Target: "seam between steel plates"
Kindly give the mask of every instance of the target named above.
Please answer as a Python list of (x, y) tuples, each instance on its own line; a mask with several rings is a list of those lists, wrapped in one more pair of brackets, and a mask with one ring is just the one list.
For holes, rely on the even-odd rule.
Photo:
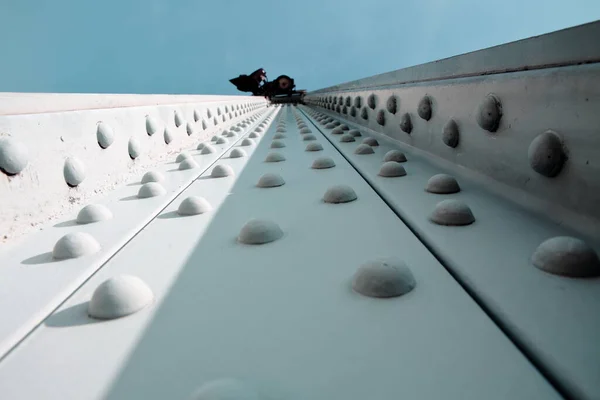
[[(5, 353), (0, 355), (0, 363), (21, 345), (41, 324), (43, 324), (46, 319), (57, 311), (61, 307), (80, 289), (102, 269), (126, 246), (151, 223), (167, 208), (186, 190), (204, 173), (214, 165), (233, 147), (239, 142), (243, 140), (245, 135), (241, 135), (239, 138), (223, 151), (222, 155), (200, 170), (196, 176), (192, 179), (190, 183), (181, 188), (166, 205), (153, 214), (146, 224), (141, 227), (117, 249), (112, 254), (106, 258), (104, 262), (67, 296), (54, 308), (17, 341), (11, 347), (7, 349)], [(248, 132), (251, 132), (269, 114), (267, 114), (252, 124)]]
[[(510, 68), (451, 75), (432, 78), (427, 78), (410, 80), (398, 82), (392, 80), (391, 82), (360, 86), (339, 88), (333, 87), (322, 89), (307, 93), (307, 96), (331, 94), (335, 93), (350, 92), (368, 90), (375, 90), (392, 88), (396, 88), (405, 85), (414, 85), (414, 84), (457, 79), (479, 77), (502, 74), (533, 71), (547, 69), (568, 67), (600, 63), (600, 58), (591, 58), (593, 59), (582, 61), (576, 61), (546, 64), (535, 66), (527, 66), (516, 68)], [(352, 83), (350, 82), (340, 85), (340, 87)], [(392, 71), (381, 75), (392, 73)]]
[(465, 292), (479, 307), (484, 313), (500, 330), (509, 340), (524, 356), (531, 364), (565, 400), (573, 400), (576, 398), (565, 387), (545, 366), (519, 339), (495, 313), (477, 296), (476, 291), (471, 288), (467, 282), (463, 281), (457, 273), (451, 268), (451, 263), (446, 260), (444, 256), (437, 251), (430, 245), (426, 237), (420, 233), (412, 224), (403, 217), (401, 212), (388, 201), (385, 195), (380, 192), (375, 184), (372, 183), (367, 174), (363, 173), (352, 160), (343, 153), (340, 149), (321, 129), (305, 111), (301, 109), (302, 113), (308, 120), (319, 132), (337, 151), (350, 165), (382, 200), (400, 220), (434, 257)]

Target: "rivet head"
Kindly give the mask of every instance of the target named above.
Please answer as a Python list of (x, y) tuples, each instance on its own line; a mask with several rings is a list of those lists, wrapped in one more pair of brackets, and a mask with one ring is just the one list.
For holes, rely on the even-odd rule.
[(354, 154), (361, 155), (375, 154), (374, 153), (374, 151), (372, 147), (366, 144), (361, 144), (355, 149)]
[(25, 145), (11, 138), (0, 138), (0, 170), (7, 175), (15, 175), (21, 172), (28, 164), (29, 155)]
[(460, 187), (456, 179), (452, 176), (445, 174), (438, 174), (431, 177), (428, 181), (426, 187), (426, 191), (431, 193), (440, 194), (449, 194), (456, 193), (460, 191)]
[(386, 106), (388, 112), (392, 114), (396, 114), (397, 110), (397, 97), (394, 95), (392, 95), (388, 98)]
[(242, 227), (238, 236), (238, 240), (240, 243), (252, 245), (258, 245), (273, 242), (283, 237), (283, 231), (274, 221), (259, 219), (253, 219), (249, 221)]
[(330, 132), (333, 134), (339, 135), (343, 134), (343, 131), (341, 127), (339, 126), (335, 128)]
[(228, 132), (224, 135), (229, 138), (236, 137), (237, 137), (237, 134), (233, 132)]
[(241, 381), (229, 378), (224, 378), (210, 382), (202, 386), (192, 395), (191, 400), (261, 400), (261, 398), (257, 392)]
[(194, 158), (186, 151), (183, 151), (177, 155), (177, 158), (175, 158), (175, 162), (181, 162), (186, 159), (190, 158)]
[(143, 184), (151, 182), (161, 182), (165, 180), (164, 176), (161, 172), (157, 171), (147, 171), (143, 176), (141, 180), (141, 184)]
[(363, 107), (361, 110), (361, 118), (365, 120), (368, 120), (368, 112), (366, 107)]
[(361, 132), (359, 130), (353, 129), (348, 132), (348, 134), (354, 137), (358, 137), (362, 136)]
[(202, 120), (202, 129), (205, 130), (209, 127), (208, 126), (205, 120)]
[(354, 99), (354, 107), (359, 108), (363, 107), (362, 106), (362, 98), (360, 96), (356, 96)]
[(413, 128), (412, 123), (410, 116), (410, 114), (406, 113), (402, 115), (401, 120), (399, 125), (402, 131), (409, 134), (411, 133)]
[(286, 147), (285, 143), (283, 141), (277, 140), (275, 140), (271, 143), (270, 148), (282, 148)]
[(121, 275), (109, 279), (105, 281), (96, 288), (88, 305), (88, 313), (90, 317), (103, 320), (109, 320), (124, 317), (137, 312), (149, 305), (153, 302), (154, 296), (151, 289), (138, 277), (127, 275)]
[(164, 130), (164, 135), (163, 135), (165, 143), (168, 144), (170, 144), (173, 140), (173, 136), (169, 129), (166, 126)]
[(278, 187), (284, 185), (285, 183), (284, 179), (279, 174), (271, 173), (264, 173), (259, 179), (256, 186), (260, 188), (269, 188)]
[(600, 261), (595, 250), (583, 241), (577, 238), (564, 236), (550, 238), (538, 246), (532, 256), (532, 262), (534, 266), (544, 271), (552, 274), (576, 278), (592, 277), (600, 275)]
[(339, 100), (338, 101), (340, 105), (343, 104), (344, 100), (343, 96), (339, 96)]
[(247, 155), (245, 151), (242, 149), (236, 148), (232, 150), (229, 155), (229, 158), (241, 158), (246, 156)]
[(186, 159), (185, 159), (181, 162), (180, 163), (178, 167), (179, 170), (186, 170), (198, 168), (199, 166), (194, 159), (190, 158)]
[(340, 142), (354, 142), (355, 140), (355, 138), (350, 134), (345, 134), (340, 137)]
[(206, 109), (206, 113), (208, 118), (212, 118), (212, 113), (210, 109)]
[(177, 111), (175, 111), (174, 116), (174, 120), (176, 127), (180, 127), (183, 123), (184, 122), (183, 119), (182, 115)]
[(248, 138), (244, 138), (241, 142), (240, 145), (243, 146), (251, 146), (255, 145), (255, 143), (252, 139)]
[(367, 145), (375, 147), (379, 146), (379, 145), (378, 141), (374, 138), (370, 137), (365, 137), (367, 138), (363, 139), (362, 143)]
[(97, 141), (99, 145), (102, 149), (106, 149), (112, 144), (114, 140), (114, 136), (115, 136), (113, 131), (108, 124), (104, 123), (105, 122), (100, 122), (97, 126), (97, 132), (96, 130), (97, 137)]
[(452, 226), (459, 226), (470, 225), (475, 221), (475, 217), (469, 207), (462, 200), (450, 199), (449, 200), (445, 200), (438, 203), (429, 218), (431, 221), (439, 225)]
[(326, 192), (323, 198), (323, 202), (334, 204), (346, 203), (354, 201), (358, 198), (355, 192), (350, 186), (346, 185), (337, 185), (329, 188)]
[(214, 178), (220, 178), (232, 176), (234, 175), (234, 171), (232, 167), (228, 165), (222, 164), (217, 164), (213, 169), (211, 173), (211, 177)]
[(377, 105), (377, 97), (373, 94), (372, 94), (368, 96), (367, 103), (370, 109), (371, 108), (374, 111)]
[(77, 258), (95, 253), (100, 250), (100, 246), (94, 237), (89, 234), (82, 232), (71, 232), (60, 238), (55, 245), (52, 252), (52, 257), (56, 260), (64, 260)]
[(326, 169), (335, 167), (335, 163), (333, 159), (329, 157), (319, 157), (312, 162), (311, 168), (316, 169)]
[(344, 124), (340, 124), (339, 127), (341, 129), (344, 131), (349, 131), (349, 129), (348, 125)]
[(151, 136), (155, 134), (158, 130), (158, 125), (154, 119), (150, 116), (146, 116), (145, 127), (146, 125), (146, 132), (148, 136)]
[(217, 118), (215, 116), (213, 119), (213, 123), (215, 126), (219, 124), (219, 122)]
[(211, 154), (216, 152), (216, 148), (213, 146), (209, 144), (206, 144), (201, 150), (201, 154), (204, 155)]
[(220, 137), (214, 142), (217, 144), (224, 144), (228, 143), (228, 140), (224, 137)]
[(177, 211), (179, 215), (186, 216), (190, 216), (203, 214), (212, 210), (212, 208), (208, 201), (202, 197), (196, 196), (189, 196), (182, 201), (179, 206)]
[(261, 127), (257, 127), (255, 130), (255, 132), (260, 133), (264, 132), (264, 129)]
[(341, 107), (342, 106), (338, 105), (336, 107), (336, 112), (339, 113), (341, 112)]
[(75, 187), (82, 183), (85, 179), (86, 175), (85, 167), (82, 161), (74, 157), (70, 157), (65, 160), (65, 163), (63, 169), (63, 173), (66, 184), (71, 187)]
[(399, 163), (394, 161), (388, 161), (383, 164), (379, 171), (378, 175), (382, 177), (400, 177), (406, 175), (406, 171), (403, 166)]
[(427, 121), (431, 120), (432, 114), (432, 102), (430, 97), (428, 96), (424, 96), (420, 101), (418, 105), (418, 115), (423, 119)]
[(476, 115), (476, 121), (481, 128), (490, 132), (496, 132), (499, 127), (502, 116), (503, 115), (501, 102), (494, 94), (488, 94), (480, 105)]
[(194, 108), (193, 115), (194, 121), (197, 122), (201, 119), (201, 115), (199, 111), (195, 109)]
[(186, 124), (186, 131), (189, 137), (190, 136), (194, 134), (194, 129), (193, 125), (189, 122), (187, 123)]
[(259, 133), (255, 132), (251, 132), (249, 135), (249, 138), (257, 138), (259, 137)]
[(352, 105), (352, 100), (350, 96), (347, 96), (345, 100), (345, 104), (348, 108), (349, 107)]
[(279, 133), (284, 133), (286, 132), (286, 128), (282, 127), (278, 127), (280, 128), (277, 128), (276, 132)]
[(160, 183), (156, 182), (150, 182), (143, 184), (140, 188), (138, 192), (138, 198), (148, 198), (160, 196), (166, 194), (166, 190)]
[(113, 215), (111, 211), (105, 206), (100, 204), (89, 204), (82, 208), (79, 212), (75, 221), (79, 224), (88, 224), (108, 220), (112, 219)]
[(407, 160), (405, 154), (398, 150), (390, 150), (385, 154), (384, 158), (384, 162), (394, 161), (399, 163), (406, 162)]
[(303, 127), (300, 131), (301, 134), (307, 134), (313, 132), (310, 129), (305, 127), (304, 129)]
[(342, 114), (347, 114), (348, 112), (348, 110), (346, 106), (343, 106), (342, 109)]
[(134, 160), (140, 156), (141, 152), (141, 145), (138, 139), (134, 137), (129, 138), (128, 147), (128, 152), (131, 159)]
[(307, 134), (302, 137), (303, 142), (304, 141), (309, 141), (316, 140), (316, 137), (314, 135), (310, 134)]
[(416, 286), (416, 282), (412, 273), (405, 263), (399, 259), (390, 257), (371, 261), (360, 266), (354, 275), (352, 283), (352, 287), (354, 291), (365, 296), (377, 298), (385, 298), (398, 297), (406, 294), (413, 290)]
[(273, 139), (284, 139), (287, 137), (282, 133), (276, 133), (273, 137)]
[(323, 149), (322, 145), (320, 143), (316, 142), (311, 142), (313, 143), (310, 143), (306, 146), (305, 151), (309, 152), (322, 151)]
[(354, 106), (353, 107), (352, 106), (350, 110), (350, 114), (352, 117), (356, 117), (357, 114), (356, 109)]
[(214, 142), (219, 139), (219, 136), (215, 135), (211, 137), (211, 141)]
[(564, 149), (561, 139), (554, 131), (546, 131), (535, 138), (531, 143), (528, 150), (528, 157), (531, 168), (538, 173), (547, 177), (555, 177), (560, 173), (567, 158)]
[(327, 129), (333, 129), (337, 126), (334, 123), (330, 122), (331, 123), (326, 123), (328, 124), (324, 127)]
[(449, 147), (454, 148), (458, 147), (459, 139), (459, 129), (457, 124), (454, 119), (451, 119), (443, 126), (442, 137), (443, 142)]

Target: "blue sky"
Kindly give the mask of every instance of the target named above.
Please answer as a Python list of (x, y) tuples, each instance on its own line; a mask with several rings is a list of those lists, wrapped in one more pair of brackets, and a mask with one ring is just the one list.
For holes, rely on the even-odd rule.
[(249, 1), (245, 0), (113, 0), (93, 1), (71, 0), (0, 0), (0, 91), (47, 92), (237, 94), (228, 79), (264, 66), (271, 80), (284, 73), (295, 78), (298, 88), (315, 89), (504, 43), (600, 19), (600, 0), (505, 0), (501, 2), (486, 0), (305, 0), (298, 1), (278, 0)]

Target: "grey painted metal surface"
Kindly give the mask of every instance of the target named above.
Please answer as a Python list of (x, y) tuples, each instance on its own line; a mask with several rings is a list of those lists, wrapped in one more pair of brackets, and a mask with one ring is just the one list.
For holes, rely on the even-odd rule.
[(361, 89), (373, 89), (378, 87), (457, 78), (537, 69), (562, 66), (575, 65), (600, 61), (600, 48), (597, 41), (600, 36), (600, 21), (586, 24), (539, 36), (489, 48), (412, 67), (373, 76), (313, 91), (311, 94), (320, 94)]
[[(244, 146), (241, 138), (234, 147), (245, 150), (247, 157), (233, 158), (228, 153), (190, 185), (145, 228), (95, 274), (0, 363), (0, 393), (11, 399), (115, 398), (187, 398), (203, 384), (222, 378), (238, 378), (257, 388), (267, 399), (390, 399), (401, 395), (408, 398), (497, 399), (557, 399), (561, 397), (483, 312), (349, 164), (316, 130), (314, 140), (304, 140), (289, 108), (283, 110), (284, 130), (273, 124), (265, 135), (255, 139), (258, 145)], [(95, 289), (107, 279), (123, 274), (139, 276), (154, 293), (155, 302), (133, 315), (112, 321), (96, 321), (85, 315)], [(352, 277), (362, 263), (391, 255), (404, 261), (414, 276), (417, 287), (401, 297), (380, 299), (363, 296), (352, 290)], [(250, 218), (262, 218), (279, 225), (284, 235), (265, 245), (245, 245), (235, 239)], [(189, 196), (204, 196), (214, 209), (202, 215), (182, 216), (176, 212), (182, 200)], [(322, 200), (330, 187), (341, 184), (350, 186), (358, 198), (348, 203), (328, 204)], [(264, 173), (278, 173), (286, 182), (281, 186), (261, 189), (255, 185)], [(334, 168), (311, 169), (314, 160), (328, 156), (335, 164)], [(286, 161), (269, 163), (264, 161), (273, 150), (285, 155)], [(214, 172), (218, 166), (231, 168), (232, 175), (215, 179)], [(321, 151), (305, 151), (310, 143), (320, 143)], [(277, 133), (285, 147), (272, 148)], [(127, 202), (132, 209), (142, 199)], [(179, 172), (169, 172), (166, 179), (173, 179)], [(127, 187), (133, 195), (138, 187)]]

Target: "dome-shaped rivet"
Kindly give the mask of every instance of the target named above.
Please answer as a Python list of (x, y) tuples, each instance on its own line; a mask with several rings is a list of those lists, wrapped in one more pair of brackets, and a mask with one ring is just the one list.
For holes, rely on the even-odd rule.
[(181, 162), (186, 159), (190, 158), (194, 159), (193, 158), (187, 151), (183, 151), (177, 155), (177, 158), (175, 158), (175, 162)]
[(396, 258), (388, 257), (368, 262), (360, 266), (354, 275), (352, 283), (352, 287), (354, 291), (365, 296), (377, 298), (385, 298), (398, 297), (406, 294), (413, 290), (416, 286), (415, 278), (410, 270), (403, 261)]
[(595, 250), (583, 241), (578, 238), (562, 236), (549, 239), (540, 244), (533, 254), (532, 258), (532, 262), (534, 266), (544, 271), (552, 274), (576, 278), (593, 277), (600, 275), (600, 261)]
[(361, 132), (359, 130), (353, 129), (348, 132), (348, 134), (354, 137), (358, 137), (362, 136)]
[(161, 172), (157, 171), (147, 171), (143, 176), (141, 180), (141, 184), (143, 184), (151, 182), (161, 182), (165, 180), (164, 176)]
[(354, 201), (358, 198), (355, 192), (350, 186), (344, 185), (337, 185), (329, 188), (326, 192), (322, 200), (327, 203), (337, 204), (342, 203), (346, 203)]
[(249, 221), (242, 227), (238, 236), (238, 242), (245, 244), (256, 245), (269, 243), (277, 240), (283, 237), (283, 231), (276, 223), (268, 220), (257, 219), (253, 219)]
[(243, 149), (235, 148), (230, 153), (229, 157), (232, 158), (239, 158), (244, 157), (247, 155), (245, 151)]
[(305, 134), (312, 133), (312, 131), (308, 128), (302, 128), (300, 131), (301, 134)]
[(344, 133), (342, 132), (344, 132), (342, 128), (338, 126), (339, 127), (334, 128), (331, 132), (333, 134), (340, 135)]
[(366, 107), (363, 107), (361, 111), (361, 118), (365, 120), (368, 120), (368, 112)]
[(405, 176), (406, 172), (404, 168), (400, 163), (393, 161), (388, 161), (383, 164), (379, 171), (378, 175), (382, 177), (398, 177)]
[(548, 177), (554, 177), (558, 175), (562, 169), (567, 157), (566, 156), (563, 145), (559, 136), (554, 131), (546, 131), (535, 138), (531, 143), (528, 150), (528, 156), (530, 165), (533, 170), (542, 175)]
[(164, 135), (163, 135), (165, 143), (168, 144), (170, 144), (173, 140), (173, 136), (169, 129), (166, 126), (164, 130)]
[(337, 120), (335, 120), (331, 122), (336, 126), (341, 126), (341, 122)]
[(56, 260), (64, 260), (77, 258), (95, 253), (100, 250), (100, 246), (94, 237), (86, 233), (80, 232), (71, 232), (60, 238), (55, 245), (52, 252), (52, 257)]
[(285, 143), (283, 141), (277, 140), (275, 140), (271, 143), (270, 148), (282, 148), (286, 147)]
[(330, 122), (331, 123), (326, 123), (328, 124), (324, 127), (327, 129), (333, 129), (337, 126), (335, 124)]
[(476, 118), (477, 123), (481, 128), (486, 130), (490, 132), (496, 132), (498, 128), (503, 114), (502, 111), (502, 106), (500, 101), (495, 95), (489, 94), (485, 98), (479, 107)]
[(367, 145), (375, 147), (380, 145), (379, 144), (377, 140), (371, 137), (365, 137), (367, 138), (363, 139), (362, 143)]
[(174, 120), (176, 127), (180, 127), (184, 122), (182, 115), (177, 111), (175, 111), (174, 116)]
[(413, 128), (411, 119), (409, 114), (407, 113), (406, 113), (402, 115), (401, 120), (399, 125), (402, 131), (409, 134), (411, 133)]
[(393, 161), (402, 163), (407, 161), (405, 154), (398, 150), (390, 150), (385, 154), (384, 158), (384, 162)]
[(388, 98), (386, 106), (388, 112), (392, 114), (396, 114), (397, 110), (397, 97), (394, 95), (392, 95)]
[(97, 137), (97, 141), (99, 145), (102, 149), (106, 149), (112, 144), (114, 140), (114, 136), (115, 136), (113, 131), (108, 124), (104, 123), (105, 122), (100, 122), (97, 126), (97, 132), (96, 130)]
[(203, 130), (205, 130), (209, 127), (208, 126), (205, 120), (202, 120), (202, 121), (201, 125)]
[(313, 142), (311, 143), (310, 143), (306, 146), (305, 151), (311, 152), (324, 150), (321, 144), (317, 142)]
[(150, 288), (142, 280), (137, 277), (128, 275), (122, 275), (108, 279), (98, 286), (94, 292), (88, 306), (88, 312), (89, 316), (96, 319), (109, 320), (127, 316), (139, 311), (153, 302), (154, 296)]
[(343, 104), (344, 100), (343, 96), (339, 96), (338, 101), (338, 102), (340, 105)]
[(354, 150), (354, 154), (361, 155), (373, 154), (374, 152), (373, 148), (370, 146), (366, 144), (361, 144)]
[(303, 142), (304, 141), (311, 141), (316, 140), (316, 137), (312, 134), (307, 134), (302, 137)]
[(158, 125), (156, 121), (150, 116), (146, 116), (145, 127), (146, 125), (146, 132), (148, 136), (151, 136), (155, 134), (158, 130)]
[(215, 116), (213, 119), (213, 123), (215, 126), (219, 124), (219, 122), (217, 118)]
[(426, 191), (437, 194), (449, 194), (456, 193), (460, 191), (460, 187), (458, 183), (455, 178), (449, 175), (445, 174), (438, 174), (431, 177), (427, 182)]
[(9, 137), (0, 138), (0, 170), (7, 175), (15, 175), (21, 172), (28, 164), (29, 155), (25, 145)]
[(187, 170), (197, 168), (199, 167), (198, 163), (196, 163), (196, 161), (191, 158), (187, 158), (189, 159), (185, 159), (181, 162), (180, 163), (178, 167), (179, 170)]
[(132, 137), (129, 139), (128, 146), (128, 151), (130, 158), (134, 160), (134, 159), (138, 158), (141, 153), (141, 145), (137, 138)]
[(100, 204), (89, 204), (82, 208), (79, 212), (75, 221), (79, 224), (88, 224), (107, 220), (112, 219), (113, 216), (111, 211), (105, 206)]
[(258, 138), (259, 136), (260, 135), (256, 132), (252, 132), (249, 134), (249, 138)]
[(285, 183), (284, 179), (279, 174), (271, 173), (266, 173), (261, 176), (258, 181), (256, 186), (262, 188), (269, 188), (278, 187), (284, 185)]
[(358, 96), (354, 98), (354, 107), (358, 108), (362, 107), (362, 98), (359, 96)]
[(206, 109), (206, 113), (208, 118), (212, 118), (212, 114), (210, 110), (211, 109)]
[(65, 163), (63, 169), (63, 173), (65, 181), (69, 187), (76, 187), (84, 181), (86, 174), (85, 167), (83, 163), (78, 158), (70, 157), (65, 160)]
[(214, 142), (217, 144), (224, 144), (228, 143), (228, 140), (224, 137), (220, 137)]
[(354, 106), (353, 107), (352, 106), (350, 110), (350, 114), (352, 117), (356, 117), (357, 114), (356, 109)]
[(368, 96), (367, 103), (370, 109), (371, 108), (374, 111), (377, 105), (377, 97), (373, 94), (372, 94)]
[(430, 216), (429, 219), (436, 224), (450, 226), (459, 226), (472, 224), (475, 220), (471, 210), (462, 200), (450, 199), (439, 202)]
[(312, 162), (311, 168), (316, 169), (326, 169), (330, 168), (335, 167), (335, 163), (333, 159), (329, 157), (319, 157)]
[(211, 154), (216, 152), (216, 148), (213, 146), (209, 144), (206, 144), (202, 149), (200, 154), (203, 155)]
[(232, 176), (234, 175), (234, 171), (232, 167), (228, 165), (221, 164), (217, 164), (213, 169), (211, 173), (211, 177), (214, 178), (220, 178)]
[(189, 137), (190, 136), (194, 134), (194, 128), (193, 126), (189, 121), (186, 125), (186, 131)]
[(345, 104), (348, 108), (349, 107), (352, 105), (352, 101), (350, 96), (347, 96), (345, 100)]
[(385, 114), (384, 110), (380, 110), (377, 112), (376, 119), (377, 123), (381, 126), (385, 126)]
[(244, 138), (241, 142), (241, 146), (253, 146), (255, 143), (252, 139), (246, 138)]
[(237, 134), (233, 132), (227, 132), (226, 135), (226, 137), (230, 138), (237, 137)]
[(282, 127), (278, 127), (280, 128), (277, 128), (276, 132), (279, 133), (285, 133), (286, 131), (286, 129)]
[(431, 120), (432, 114), (432, 102), (430, 97), (428, 96), (424, 96), (420, 101), (418, 105), (418, 115), (423, 119), (427, 121)]
[(193, 113), (193, 117), (195, 122), (198, 122), (201, 118), (200, 112), (198, 110), (194, 109)]
[(208, 212), (212, 210), (212, 208), (208, 201), (202, 197), (196, 196), (190, 196), (183, 200), (180, 204), (177, 211), (179, 215), (185, 216), (189, 216), (198, 215)]
[(273, 139), (284, 139), (287, 137), (282, 133), (276, 133), (273, 137)]
[(442, 139), (445, 144), (449, 147), (454, 148), (458, 146), (459, 140), (459, 131), (458, 126), (454, 119), (450, 119), (445, 125), (443, 129), (442, 135)]
[(211, 137), (211, 141), (214, 142), (219, 139), (219, 138), (220, 137), (215, 135)]
[(340, 137), (340, 142), (354, 142), (355, 140), (355, 138), (350, 134), (345, 134)]
[(154, 182), (150, 182), (142, 185), (138, 192), (138, 198), (147, 198), (160, 196), (166, 194), (166, 190), (160, 183)]

